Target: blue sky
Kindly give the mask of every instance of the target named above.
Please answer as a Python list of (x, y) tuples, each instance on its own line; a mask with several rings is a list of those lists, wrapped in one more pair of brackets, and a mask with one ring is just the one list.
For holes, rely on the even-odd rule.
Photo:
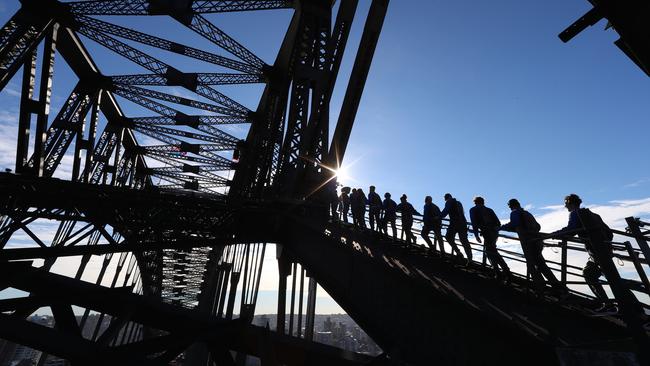
[[(391, 2), (345, 159), (353, 179), (343, 183), (364, 186), (375, 184), (380, 192), (407, 193), (418, 206), (424, 196), (430, 193), (439, 204), (445, 192), (450, 192), (469, 205), (473, 195), (484, 194), (489, 205), (504, 211), (507, 198), (518, 197), (525, 204), (542, 207), (560, 202), (566, 193), (575, 192), (584, 196), (585, 202), (596, 203), (649, 197), (650, 177), (642, 160), (650, 124), (650, 89), (647, 77), (611, 43), (618, 37), (612, 30), (604, 31), (604, 21), (588, 29), (568, 44), (562, 43), (556, 35), (589, 8), (588, 1), (514, 1), (484, 2), (461, 0), (453, 2)], [(207, 16), (268, 63), (272, 62), (292, 12), (282, 10), (239, 14), (217, 14)], [(216, 51), (215, 47), (164, 17), (149, 18), (111, 17), (106, 19), (147, 32)], [(87, 47), (97, 55), (96, 61), (105, 74), (148, 72), (86, 40)], [(219, 88), (253, 110), (261, 90), (261, 85)], [(332, 103), (332, 125), (336, 120), (355, 52), (348, 51)], [(137, 46), (183, 70), (223, 71), (208, 65)], [(16, 98), (4, 90), (0, 96), (5, 114), (17, 111)], [(20, 4), (11, 0), (0, 5), (0, 21), (4, 23)], [(55, 111), (72, 87), (69, 81), (54, 98), (53, 107)], [(363, 24), (358, 16), (349, 44), (357, 46)], [(133, 116), (151, 114), (122, 101), (127, 114)], [(73, 75), (63, 67), (54, 78), (64, 85)], [(358, 15), (366, 16), (370, 0), (361, 0)], [(18, 77), (8, 87), (18, 91)], [(243, 136), (246, 128), (231, 133)]]
[[(650, 173), (647, 169), (647, 138), (650, 134), (650, 79), (612, 44), (619, 37), (602, 22), (586, 30), (566, 45), (556, 35), (590, 8), (587, 0), (517, 1), (392, 1), (388, 12), (344, 161), (352, 178), (342, 183), (355, 186), (376, 185), (380, 193), (390, 191), (395, 197), (405, 192), (419, 210), (426, 194), (441, 206), (443, 193), (450, 192), (470, 208), (473, 195), (482, 195), (501, 217), (507, 217), (506, 200), (515, 196), (541, 218), (543, 230), (554, 230), (566, 221), (566, 213), (558, 206), (566, 193), (579, 193), (587, 204), (595, 205), (612, 227), (621, 227), (624, 216), (650, 216)], [(272, 63), (292, 12), (282, 10), (241, 14), (219, 14), (206, 16), (268, 63)], [(218, 53), (217, 48), (166, 18), (113, 17), (104, 19)], [(7, 144), (15, 130), (18, 107), (19, 75), (0, 94), (0, 168), (13, 168), (13, 144)], [(148, 72), (86, 40), (86, 44), (105, 75)], [(53, 116), (73, 86), (74, 77), (59, 57), (53, 99)], [(332, 128), (336, 120), (355, 53), (352, 47), (346, 53), (331, 108)], [(224, 72), (218, 68), (139, 46), (143, 50), (185, 71)], [(255, 109), (262, 85), (217, 88), (251, 109)], [(357, 47), (370, 0), (362, 0), (348, 45)], [(0, 1), (0, 22), (4, 24), (20, 5), (17, 0)], [(152, 114), (121, 100), (128, 116)], [(247, 129), (234, 127), (228, 132), (243, 138)], [(191, 95), (179, 88), (178, 95)]]
[(578, 192), (590, 203), (647, 197), (650, 182), (642, 161), (650, 125), (650, 87), (647, 77), (611, 43), (617, 38), (612, 31), (604, 32), (602, 22), (582, 33), (569, 44), (563, 44), (556, 35), (589, 8), (587, 1), (505, 1), (491, 2), (463, 1), (447, 2), (429, 1), (413, 6), (411, 2), (392, 2), (346, 157), (347, 162), (359, 159), (351, 173), (364, 185), (375, 183), (380, 191), (410, 194), (418, 204), (424, 195), (431, 194), (439, 203), (447, 190), (469, 204), (473, 195), (481, 194), (496, 208), (504, 208), (508, 197), (518, 197), (524, 203), (539, 207), (561, 202), (565, 193)]

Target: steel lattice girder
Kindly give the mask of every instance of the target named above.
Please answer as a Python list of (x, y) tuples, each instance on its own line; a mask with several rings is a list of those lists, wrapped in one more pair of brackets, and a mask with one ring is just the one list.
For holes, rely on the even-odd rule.
[[(264, 82), (263, 76), (252, 74), (238, 74), (216, 73), (185, 73), (181, 75), (185, 78), (190, 79), (189, 84), (216, 85), (241, 84), (260, 83)], [(180, 81), (171, 82), (163, 76), (154, 74), (140, 74), (138, 75), (126, 75), (112, 76), (111, 80), (114, 84), (135, 85), (159, 86), (174, 85), (181, 85)]]
[(254, 66), (205, 51), (173, 42), (127, 28), (119, 26), (88, 17), (76, 17), (87, 26), (95, 29), (99, 31), (117, 36), (144, 44), (210, 63), (246, 73), (253, 74), (259, 74), (261, 70)]
[[(101, 225), (108, 224), (122, 232), (129, 239), (128, 233), (143, 230), (157, 233), (161, 236), (165, 233), (186, 233), (187, 236), (194, 235), (198, 238), (220, 237), (235, 234), (243, 240), (262, 242), (273, 240), (273, 236), (265, 237), (264, 230), (271, 235), (274, 231), (268, 230), (269, 220), (263, 218), (271, 215), (255, 202), (234, 204), (223, 197), (211, 195), (168, 192), (164, 193), (154, 189), (143, 190), (70, 182), (65, 181), (24, 177), (7, 173), (0, 173), (0, 186), (4, 194), (0, 205), (1, 213), (5, 214), (20, 208), (26, 209), (31, 207), (52, 211), (56, 210), (83, 213), (86, 221)], [(149, 242), (157, 236), (150, 237), (138, 237), (139, 241)], [(250, 239), (245, 239), (248, 234)], [(246, 230), (242, 229), (251, 226)]]
[(211, 1), (207, 0), (193, 1), (183, 1), (169, 2), (157, 0), (124, 0), (118, 1), (112, 0), (100, 1), (89, 2), (85, 1), (77, 2), (72, 2), (67, 4), (74, 13), (90, 15), (152, 15), (169, 14), (180, 11), (200, 13), (236, 12), (247, 11), (291, 8), (293, 5), (293, 1), (283, 0), (265, 0)]
[[(52, 12), (65, 27), (61, 31), (61, 52), (76, 74), (85, 82), (96, 83), (97, 88), (79, 99), (82, 113), (73, 114), (76, 121), (91, 108), (100, 106), (109, 121), (93, 150), (88, 150), (91, 164), (86, 164), (82, 175), (91, 183), (105, 182), (107, 173), (114, 174), (113, 182), (122, 185), (131, 177), (144, 177), (155, 174), (167, 176), (173, 184), (167, 187), (182, 187), (197, 169), (201, 175), (194, 180), (216, 185), (224, 184), (224, 180), (209, 169), (177, 164), (176, 160), (186, 160), (204, 163), (218, 169), (231, 166), (214, 151), (241, 146), (239, 141), (231, 139), (213, 126), (217, 124), (263, 121), (249, 137), (245, 168), (249, 170), (240, 181), (239, 187), (231, 190), (234, 196), (254, 192), (259, 197), (260, 189), (272, 183), (280, 184), (280, 180), (274, 180), (279, 166), (284, 112), (289, 101), (287, 95), (294, 52), (297, 42), (295, 25), (289, 32), (278, 57), (280, 67), (271, 67), (197, 13), (213, 11), (235, 11), (237, 6), (245, 6), (247, 10), (289, 7), (291, 2), (250, 1), (246, 2), (187, 2), (193, 9), (172, 14), (160, 0), (147, 3), (149, 14), (168, 14), (244, 61), (224, 60), (188, 47), (151, 38), (146, 42), (159, 43), (160, 48), (194, 57), (205, 57), (248, 73), (250, 75), (202, 74), (183, 73), (111, 37), (90, 25), (95, 23), (81, 16), (84, 12), (74, 5), (55, 6), (58, 2), (39, 3), (27, 1), (34, 10), (52, 5)], [(83, 194), (88, 187), (76, 185), (70, 193), (71, 203), (55, 202), (47, 195), (23, 191), (11, 196), (18, 199), (5, 207), (15, 207), (16, 203), (25, 207), (57, 206), (88, 212), (85, 216), (96, 225), (109, 224), (124, 233), (125, 241), (112, 243), (111, 247), (153, 243), (163, 249), (167, 245), (175, 248), (219, 245), (219, 241), (228, 242), (213, 230), (233, 220), (233, 202), (226, 203), (226, 214), (200, 212), (198, 208), (181, 206), (164, 208), (137, 200), (143, 193), (139, 192), (134, 201), (143, 203), (141, 207), (127, 207), (124, 202), (129, 202), (122, 191), (111, 191), (112, 187), (100, 186), (96, 190), (104, 195), (95, 207), (84, 206)], [(223, 109), (204, 103), (183, 99), (117, 82), (109, 83), (101, 75), (72, 29), (76, 29), (93, 39), (153, 71), (154, 75), (123, 76), (121, 80), (134, 85), (138, 82), (185, 86), (203, 96), (228, 107)], [(207, 86), (220, 83), (262, 81), (262, 72), (265, 80), (277, 79), (271, 88), (267, 87), (256, 113), (251, 112)], [(134, 249), (142, 266), (143, 280), (148, 282), (146, 293), (160, 296), (163, 277), (161, 252)], [(138, 121), (125, 119), (113, 97), (120, 89), (123, 95), (135, 96), (157, 112), (162, 112), (163, 116)], [(36, 254), (14, 252), (14, 257), (33, 255), (50, 258), (77, 253), (85, 255), (103, 252), (112, 253), (112, 249), (102, 248), (80, 249), (79, 245), (43, 248)], [(210, 110), (231, 116), (188, 116), (143, 96)], [(245, 242), (251, 240), (268, 241), (274, 231), (259, 222), (266, 222), (263, 218), (252, 224), (243, 221), (239, 224), (256, 228), (249, 236), (237, 235), (231, 241)], [(145, 130), (168, 142), (167, 147), (137, 147), (132, 131), (137, 126), (141, 132)], [(176, 165), (159, 170), (147, 169), (142, 156), (149, 152), (166, 161), (175, 161)], [(189, 126), (223, 140), (213, 139), (204, 135), (156, 126), (157, 123)], [(321, 50), (314, 56), (322, 69), (327, 55), (321, 41), (328, 36), (320, 31), (318, 41)], [(212, 145), (197, 145), (184, 143), (172, 136), (218, 142)], [(250, 218), (269, 216), (260, 205), (250, 208)], [(115, 6), (117, 2), (83, 2), (79, 6)], [(169, 156), (177, 149), (188, 152), (199, 151), (199, 156)], [(322, 132), (317, 138), (316, 149), (326, 149)], [(50, 184), (56, 197), (61, 186), (49, 180), (43, 188)], [(65, 152), (67, 143), (57, 143), (52, 151)], [(42, 182), (22, 182), (33, 191)], [(126, 35), (125, 29), (111, 28), (112, 34)], [(123, 9), (135, 9), (141, 5), (122, 3)], [(132, 187), (143, 188), (145, 180), (141, 179)], [(62, 209), (52, 208), (52, 217)], [(66, 126), (53, 126), (66, 132)], [(178, 227), (184, 227), (183, 233), (176, 233)], [(206, 234), (195, 241), (191, 240), (197, 235)], [(77, 18), (68, 15), (70, 8)], [(130, 33), (131, 39), (139, 33)], [(115, 154), (115, 163), (109, 162)], [(212, 230), (212, 237), (205, 232)], [(191, 260), (183, 265), (192, 265)]]
[[(268, 360), (272, 357), (286, 365), (332, 365), (351, 365), (364, 364), (370, 361), (369, 357), (342, 351), (336, 348), (272, 333), (265, 329), (249, 325), (239, 321), (226, 321), (171, 305), (151, 301), (146, 297), (136, 295), (122, 289), (111, 289), (78, 281), (62, 276), (45, 272), (24, 264), (9, 264), (0, 268), (1, 278), (10, 278), (8, 285), (37, 295), (32, 301), (41, 299), (40, 305), (55, 303), (80, 306), (165, 331), (172, 335), (182, 336), (186, 341), (178, 353), (195, 341), (205, 342), (213, 347), (223, 347), (244, 352)], [(0, 336), (42, 349), (75, 362), (99, 364), (99, 362), (130, 362), (135, 358), (135, 364), (140, 364), (149, 355), (173, 349), (170, 344), (160, 344), (156, 347), (145, 347), (147, 342), (153, 346), (154, 339), (115, 347), (108, 347), (100, 342), (87, 341), (73, 332), (59, 332), (2, 314), (0, 318)], [(274, 356), (266, 353), (273, 349)]]

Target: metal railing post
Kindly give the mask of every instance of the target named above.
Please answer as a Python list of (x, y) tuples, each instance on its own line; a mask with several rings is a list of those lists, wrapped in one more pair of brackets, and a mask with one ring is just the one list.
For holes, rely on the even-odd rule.
[(567, 279), (567, 268), (568, 262), (567, 264), (568, 252), (568, 244), (566, 239), (561, 240), (561, 281), (563, 285), (566, 285)]
[(646, 293), (650, 294), (650, 283), (647, 276), (642, 267), (637, 254), (634, 250), (630, 242), (626, 241), (624, 244), (626, 248), (636, 270), (645, 288)]
[(640, 230), (639, 223), (637, 219), (633, 217), (628, 217), (625, 219), (628, 226), (630, 232), (635, 238), (639, 247), (643, 253), (646, 261), (650, 261), (650, 248), (646, 239), (644, 235)]
[[(482, 251), (482, 266), (485, 267), (486, 267), (487, 263), (487, 258), (486, 253), (485, 242), (484, 240), (482, 244), (481, 244), (483, 248)], [(495, 269), (496, 271), (496, 268)]]

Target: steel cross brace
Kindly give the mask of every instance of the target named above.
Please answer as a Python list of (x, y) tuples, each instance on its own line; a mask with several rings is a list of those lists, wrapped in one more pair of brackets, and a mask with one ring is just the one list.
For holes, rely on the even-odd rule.
[[(183, 336), (185, 340), (206, 342), (210, 347), (223, 347), (259, 357), (269, 358), (265, 344), (274, 349), (278, 362), (289, 365), (332, 365), (355, 365), (371, 361), (369, 357), (342, 351), (336, 348), (272, 333), (265, 329), (245, 324), (240, 321), (226, 321), (171, 305), (153, 301), (149, 298), (131, 293), (129, 289), (109, 289), (43, 271), (24, 263), (2, 265), (0, 269), (0, 278), (7, 279), (8, 286), (35, 294), (40, 305), (46, 304), (50, 300), (56, 298), (53, 305), (64, 304), (80, 306), (119, 318), (126, 317), (131, 321), (169, 333), (170, 337), (142, 341), (115, 347), (106, 347), (97, 342), (88, 341), (68, 330), (55, 331), (8, 315), (0, 314), (0, 335), (9, 340), (43, 349), (47, 352), (73, 361), (113, 362), (133, 358), (141, 361), (149, 355), (165, 350), (180, 352), (185, 348), (175, 342), (167, 343), (175, 336)], [(5, 303), (6, 308), (12, 304)]]

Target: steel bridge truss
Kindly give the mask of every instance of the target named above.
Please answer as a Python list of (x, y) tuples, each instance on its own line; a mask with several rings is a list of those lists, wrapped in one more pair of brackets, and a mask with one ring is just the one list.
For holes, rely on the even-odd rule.
[(613, 43), (648, 76), (650, 76), (650, 49), (648, 45), (647, 38), (650, 31), (650, 26), (648, 22), (648, 14), (650, 14), (650, 5), (646, 2), (621, 2), (613, 0), (589, 0), (592, 6), (590, 10), (559, 34), (559, 38), (564, 42), (569, 41), (588, 27), (592, 26), (603, 19), (607, 20), (606, 29), (613, 28), (620, 37)]
[[(329, 140), (329, 105), (359, 1), (343, 0), (337, 6), (329, 0), (258, 1), (124, 0), (77, 1), (27, 0), (0, 31), (0, 91), (18, 79), (20, 93), (14, 173), (2, 173), (2, 200), (0, 210), (0, 289), (22, 290), (30, 295), (0, 300), (0, 337), (41, 350), (40, 365), (52, 354), (78, 364), (166, 364), (174, 360), (188, 364), (234, 365), (250, 355), (275, 364), (353, 364), (369, 362), (369, 357), (345, 354), (334, 348), (312, 343), (317, 283), (295, 259), (278, 249), (280, 285), (293, 278), (292, 295), (297, 294), (296, 280), (300, 287), (299, 309), (292, 296), (288, 329), (284, 329), (286, 293), (279, 297), (278, 333), (251, 326), (267, 243), (282, 243), (277, 220), (269, 220), (268, 199), (324, 201), (333, 187), (331, 167), (340, 166), (389, 1), (373, 0), (332, 144)], [(266, 61), (214, 24), (207, 14), (233, 12), (284, 10), (293, 14), (275, 60)], [(110, 22), (104, 16), (166, 16), (220, 50), (216, 52), (181, 43)], [(263, 88), (258, 106), (246, 106), (220, 91), (220, 86), (261, 84)], [(124, 60), (119, 69), (139, 69), (138, 73), (106, 75), (94, 61), (97, 56), (88, 50), (99, 48)], [(164, 53), (209, 65), (207, 72), (186, 72), (168, 62)], [(55, 323), (49, 327), (35, 324), (27, 318), (41, 308), (50, 308)], [(75, 85), (60, 85), (54, 77), (64, 62), (76, 77)], [(59, 97), (67, 95), (60, 108), (51, 112), (53, 96)], [(304, 313), (302, 294), (305, 286), (308, 293)], [(143, 114), (131, 116), (124, 112), (136, 109)], [(296, 211), (283, 203), (284, 210)]]

